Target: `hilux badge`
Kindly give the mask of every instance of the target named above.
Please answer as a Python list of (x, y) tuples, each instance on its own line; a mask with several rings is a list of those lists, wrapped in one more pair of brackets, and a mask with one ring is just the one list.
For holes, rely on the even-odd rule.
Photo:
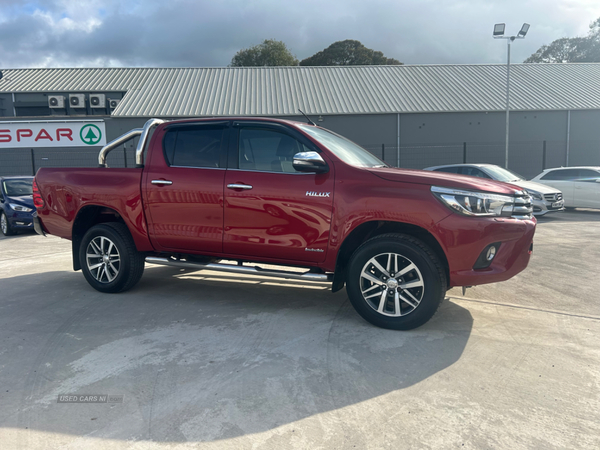
[(323, 192), (307, 191), (306, 194), (306, 196), (313, 197), (330, 197), (330, 192)]

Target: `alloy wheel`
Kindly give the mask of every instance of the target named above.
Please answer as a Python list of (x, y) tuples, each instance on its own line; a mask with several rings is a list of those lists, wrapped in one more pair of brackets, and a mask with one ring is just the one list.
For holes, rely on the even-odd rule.
[(5, 214), (1, 214), (0, 217), (0, 226), (2, 231), (4, 235), (7, 235), (8, 231), (8, 224), (7, 219)]
[(406, 316), (416, 310), (423, 298), (424, 290), (423, 278), (417, 266), (409, 259), (401, 254), (393, 253), (381, 253), (369, 259), (362, 269), (360, 277), (360, 289), (364, 300), (371, 308), (381, 314), (392, 317)]
[(86, 257), (87, 267), (91, 275), (100, 283), (110, 283), (118, 276), (121, 265), (119, 252), (115, 244), (108, 238), (104, 236), (97, 236), (90, 241), (86, 250)]

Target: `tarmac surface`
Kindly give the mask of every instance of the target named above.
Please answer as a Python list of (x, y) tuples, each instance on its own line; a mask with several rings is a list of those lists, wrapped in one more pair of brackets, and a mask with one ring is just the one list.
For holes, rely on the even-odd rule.
[[(452, 289), (436, 316), (423, 327), (409, 332), (381, 330), (365, 322), (353, 311), (344, 291), (331, 295), (328, 285), (184, 270), (147, 265), (143, 280), (130, 292), (114, 295), (96, 293), (71, 266), (70, 241), (25, 234), (0, 239), (0, 449), (177, 449), (181, 448), (234, 449), (404, 448), (600, 449), (600, 212), (578, 210), (540, 218), (529, 269), (507, 282), (469, 289), (463, 298), (459, 289)], [(59, 395), (109, 395), (105, 403), (58, 403)]]

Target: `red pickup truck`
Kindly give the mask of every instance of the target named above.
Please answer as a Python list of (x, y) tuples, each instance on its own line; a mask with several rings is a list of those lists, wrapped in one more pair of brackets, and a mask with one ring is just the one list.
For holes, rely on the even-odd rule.
[[(316, 125), (268, 118), (219, 118), (168, 121), (153, 119), (109, 143), (99, 152), (99, 168), (40, 168), (34, 182), (35, 230), (72, 240), (73, 269), (81, 269), (89, 284), (99, 291), (113, 293), (131, 289), (141, 278), (145, 262), (171, 266), (332, 283), (334, 293), (345, 286), (351, 302), (361, 317), (380, 327), (406, 330), (422, 325), (434, 315), (448, 288), (504, 281), (525, 269), (530, 258), (536, 222), (532, 215), (531, 198), (516, 186), (479, 178), (444, 173), (392, 168), (347, 139)], [(106, 168), (106, 155), (122, 143), (138, 137), (135, 168)]]

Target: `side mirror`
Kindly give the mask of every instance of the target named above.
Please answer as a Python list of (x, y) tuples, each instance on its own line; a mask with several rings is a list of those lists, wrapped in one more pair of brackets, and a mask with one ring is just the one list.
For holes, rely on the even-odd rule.
[(318, 153), (314, 151), (310, 151), (308, 152), (300, 152), (295, 154), (293, 158), (293, 166), (296, 171), (302, 172), (323, 173), (327, 173), (329, 169), (328, 165)]

